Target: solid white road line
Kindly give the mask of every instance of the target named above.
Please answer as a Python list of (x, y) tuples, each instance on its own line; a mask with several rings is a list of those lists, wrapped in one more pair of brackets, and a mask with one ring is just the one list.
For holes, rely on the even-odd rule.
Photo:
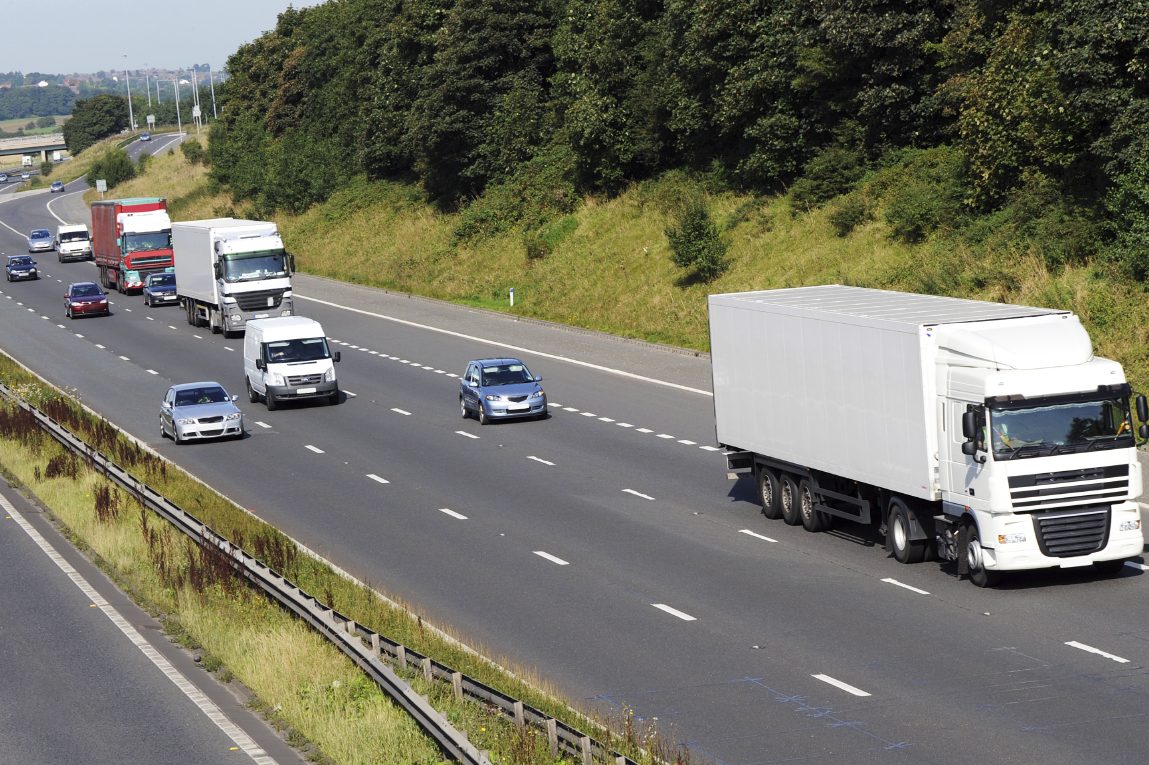
[(884, 578), (880, 581), (892, 584), (922, 595), (930, 595), (930, 592), (909, 585), (892, 578)]
[(556, 463), (534, 456), (528, 456), (527, 459), (531, 460), (550, 466), (554, 466)]
[(456, 433), (463, 436), (473, 439), (478, 439), (481, 437), (479, 436), (465, 431), (457, 430)]
[(664, 604), (658, 603), (651, 603), (652, 606), (676, 617), (685, 621), (695, 621), (697, 618)]
[(318, 454), (326, 453), (321, 449), (309, 444), (304, 446), (305, 448)]
[(654, 500), (655, 498), (651, 496), (647, 495), (631, 489), (623, 489), (622, 492), (631, 494), (636, 496), (642, 498), (649, 500)]
[(392, 411), (405, 416), (410, 416), (411, 412), (398, 408), (392, 408), (391, 411)]
[(255, 424), (261, 427), (266, 429), (270, 429), (272, 427), (270, 424), (260, 421), (255, 421)]
[(469, 518), (462, 514), (452, 510), (448, 508), (440, 508), (440, 512), (441, 512), (451, 517), (461, 520), (466, 520)]
[(569, 565), (569, 562), (541, 550), (533, 551), (535, 555), (539, 556), (556, 564), (557, 565), (564, 566)]
[(772, 543), (777, 543), (777, 540), (760, 534), (748, 529), (741, 529), (739, 533), (743, 534)]
[(389, 481), (375, 474), (367, 474), (366, 477), (372, 480), (382, 484), (389, 484)]
[(824, 674), (811, 675), (815, 678), (856, 696), (863, 697), (867, 697), (871, 695), (869, 693)]
[(1075, 641), (1066, 641), (1066, 645), (1088, 652), (1093, 653), (1119, 663), (1129, 663), (1129, 659), (1123, 658), (1106, 652), (1088, 645)]

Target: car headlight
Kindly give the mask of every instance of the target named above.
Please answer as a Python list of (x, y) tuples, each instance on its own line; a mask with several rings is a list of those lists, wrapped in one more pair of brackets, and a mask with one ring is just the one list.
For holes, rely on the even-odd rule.
[(185, 425), (190, 425), (195, 424), (195, 420), (192, 418), (176, 418), (175, 421), (176, 424)]
[(540, 399), (545, 397), (545, 392), (541, 389), (530, 395), (529, 399)]
[(72, 307), (82, 307), (84, 303), (72, 301), (71, 304)]
[(232, 421), (241, 419), (243, 413), (237, 412), (226, 415), (224, 418), (225, 421)]
[(107, 304), (107, 302), (108, 302), (106, 298), (103, 298), (99, 300), (99, 304), (104, 305), (102, 304)]
[(266, 380), (267, 384), (277, 386), (284, 386), (284, 379), (282, 374), (270, 372), (266, 374)]
[(32, 274), (36, 274), (36, 272), (37, 272), (35, 268), (31, 268), (33, 269), (29, 269), (29, 273)]
[(488, 394), (483, 397), (489, 401), (497, 401), (501, 400), (501, 396), (494, 394)]

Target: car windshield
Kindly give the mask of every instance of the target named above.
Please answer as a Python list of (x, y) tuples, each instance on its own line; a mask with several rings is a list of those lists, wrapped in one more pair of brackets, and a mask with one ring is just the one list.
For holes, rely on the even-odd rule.
[(168, 249), (172, 247), (170, 229), (158, 232), (132, 233), (123, 235), (124, 245), (124, 251), (128, 253)]
[(9, 265), (18, 266), (30, 266), (33, 262), (31, 258), (26, 256), (19, 257), (9, 258)]
[(524, 365), (519, 363), (512, 364), (490, 365), (482, 367), (481, 385), (485, 387), (492, 386), (510, 385), (531, 382), (533, 381), (533, 377)]
[(1068, 402), (1035, 407), (1013, 408), (990, 408), (990, 426), (994, 455), (1002, 460), (1020, 457), (1045, 456), (1052, 454), (1127, 446), (1133, 445), (1132, 421), (1126, 400), (1121, 398), (1109, 398), (1100, 400)]
[(179, 406), (198, 405), (227, 402), (229, 398), (223, 388), (219, 386), (207, 386), (203, 387), (181, 390), (176, 393), (175, 404)]
[(35, 239), (40, 239), (47, 238), (51, 237), (51, 233), (47, 230), (35, 230), (30, 233), (30, 238)]
[(148, 283), (150, 287), (169, 286), (175, 286), (175, 278), (173, 274), (160, 274), (158, 275), (153, 275), (148, 277)]
[(326, 340), (324, 337), (297, 339), (264, 343), (265, 360), (271, 363), (283, 363), (312, 361), (329, 358), (330, 354)]
[(224, 256), (224, 280), (228, 282), (239, 282), (287, 276), (286, 255), (282, 249), (276, 249), (242, 253), (235, 253)]
[(73, 232), (64, 232), (59, 235), (59, 241), (65, 243), (79, 241), (88, 241), (89, 237), (87, 231), (75, 231)]
[(94, 284), (87, 284), (74, 286), (71, 291), (72, 297), (86, 297), (101, 296), (101, 292), (98, 286)]

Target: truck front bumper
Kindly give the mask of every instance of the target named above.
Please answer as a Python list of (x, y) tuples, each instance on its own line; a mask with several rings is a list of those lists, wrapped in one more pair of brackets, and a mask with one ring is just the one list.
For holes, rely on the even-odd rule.
[(279, 400), (305, 399), (329, 397), (336, 393), (337, 396), (339, 390), (337, 381), (323, 382), (299, 387), (293, 386), (267, 386), (267, 393)]
[(1000, 571), (1023, 570), (1058, 567), (1063, 568), (1080, 567), (1107, 561), (1133, 558), (1143, 553), (1145, 542), (1140, 511), (1136, 503), (1126, 502), (1114, 506), (1110, 509), (1104, 544), (1098, 549), (1082, 554), (1053, 554), (1054, 543), (1049, 532), (1044, 535), (1035, 517), (1027, 514), (996, 514), (985, 512), (976, 512), (986, 570)]

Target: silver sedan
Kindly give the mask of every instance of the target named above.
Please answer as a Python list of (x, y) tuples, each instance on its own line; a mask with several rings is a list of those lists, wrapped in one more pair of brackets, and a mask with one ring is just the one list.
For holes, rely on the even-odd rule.
[(229, 437), (239, 439), (245, 435), (242, 413), (234, 403), (238, 397), (229, 395), (218, 382), (198, 382), (173, 385), (168, 389), (162, 402), (159, 417), (161, 438), (170, 436), (178, 444), (193, 440)]
[(27, 237), (27, 248), (30, 253), (48, 251), (53, 250), (55, 245), (54, 238), (51, 232), (47, 229), (33, 229)]

